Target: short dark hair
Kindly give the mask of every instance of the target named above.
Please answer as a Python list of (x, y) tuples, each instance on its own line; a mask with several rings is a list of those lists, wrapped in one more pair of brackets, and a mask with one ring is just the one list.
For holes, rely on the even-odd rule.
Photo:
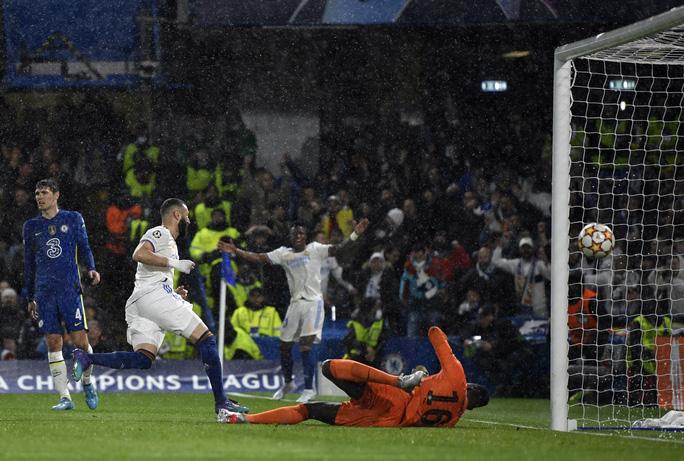
[(185, 206), (187, 206), (183, 200), (176, 198), (169, 198), (164, 201), (161, 206), (160, 211), (161, 216), (163, 217), (165, 216), (176, 208), (182, 208)]
[(487, 405), (489, 401), (489, 393), (486, 387), (479, 384), (473, 383), (467, 383), (467, 409), (470, 410)]
[(299, 227), (303, 228), (306, 233), (308, 234), (309, 230), (307, 226), (303, 223), (299, 221), (295, 221), (297, 222), (292, 223), (289, 230), (290, 230), (290, 232), (294, 231), (295, 229)]
[(35, 188), (36, 190), (43, 189), (48, 189), (52, 191), (54, 193), (59, 192), (59, 187), (57, 183), (54, 179), (48, 178), (46, 179), (42, 179), (37, 182)]

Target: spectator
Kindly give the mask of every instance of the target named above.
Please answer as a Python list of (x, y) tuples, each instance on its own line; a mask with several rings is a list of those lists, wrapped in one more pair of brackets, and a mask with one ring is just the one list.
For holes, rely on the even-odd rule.
[(125, 175), (125, 184), (127, 185), (129, 194), (137, 199), (141, 199), (145, 198), (149, 200), (153, 195), (156, 189), (156, 176), (155, 163), (147, 157), (136, 158), (132, 167), (128, 169)]
[(458, 240), (467, 251), (471, 252), (478, 248), (480, 240), (481, 233), (490, 234), (490, 229), (485, 229), (485, 219), (477, 196), (474, 192), (470, 191), (463, 194), (463, 206), (462, 211), (454, 222), (449, 224), (449, 235), (453, 235), (458, 236)]
[(159, 161), (160, 151), (158, 147), (151, 142), (148, 128), (141, 124), (135, 129), (135, 141), (125, 146), (120, 155), (120, 159), (122, 162), (122, 168), (123, 176), (126, 178), (130, 170), (134, 168), (136, 163), (140, 160), (144, 158), (149, 160), (150, 169), (153, 169)]
[(380, 245), (386, 242), (390, 242), (403, 250), (409, 249), (412, 245), (407, 242), (413, 241), (412, 237), (409, 237), (408, 232), (403, 232), (404, 228), (402, 226), (404, 219), (404, 212), (398, 208), (393, 208), (388, 211), (379, 224), (374, 227), (374, 245)]
[(381, 357), (381, 353), (385, 337), (385, 324), (381, 304), (379, 299), (365, 298), (360, 304), (352, 313), (351, 318), (347, 324), (348, 332), (342, 342), (345, 346), (346, 352), (343, 358), (353, 360), (370, 365), (377, 364)]
[(684, 315), (684, 272), (680, 267), (680, 260), (677, 256), (663, 258), (662, 263), (656, 270), (650, 273), (647, 280), (648, 284), (655, 287), (657, 299), (664, 303), (669, 303), (668, 307), (669, 315), (674, 316)]
[(466, 337), (471, 336), (471, 329), (477, 320), (481, 305), (481, 293), (474, 288), (469, 288), (466, 292), (465, 298), (458, 306), (454, 319), (453, 326), (454, 327), (449, 329), (462, 337)]
[(246, 300), (243, 305), (234, 310), (227, 329), (227, 337), (234, 338), (226, 341), (224, 353), (226, 359), (263, 360), (263, 355), (259, 346), (252, 338), (261, 337), (279, 337), (282, 321), (275, 307), (265, 305), (262, 290), (257, 287), (250, 289)]
[(491, 258), (492, 252), (489, 247), (484, 246), (477, 251), (477, 263), (462, 276), (458, 283), (458, 293), (463, 293), (471, 289), (476, 291), (483, 299), (485, 303), (498, 302), (505, 306), (511, 303), (510, 276), (495, 266), (492, 262)]
[(36, 181), (36, 176), (34, 170), (34, 166), (28, 158), (25, 158), (20, 164), (18, 169), (16, 178), (14, 184), (16, 188), (21, 188), (27, 190), (31, 190)]
[(281, 319), (275, 307), (265, 305), (265, 300), (261, 288), (255, 287), (250, 290), (248, 297), (244, 304), (236, 309), (231, 316), (231, 322), (234, 328), (242, 330), (253, 337), (279, 337), (280, 333)]
[(339, 229), (346, 240), (353, 231), (353, 223), (354, 217), (352, 209), (342, 205), (340, 198), (336, 195), (331, 195), (327, 201), (327, 211), (322, 217), (321, 222), (322, 230), (328, 239), (334, 229)]
[(10, 226), (10, 252), (9, 257), (12, 258), (17, 249), (21, 244), (22, 228), (25, 221), (34, 216), (37, 212), (35, 205), (31, 201), (32, 193), (29, 193), (29, 189), (19, 188), (14, 189), (14, 200), (7, 213), (7, 221)]
[(205, 191), (203, 200), (194, 207), (194, 219), (198, 230), (205, 228), (212, 220), (211, 215), (214, 209), (221, 208), (224, 212), (226, 222), (230, 227), (231, 223), (231, 215), (232, 203), (229, 201), (220, 197), (217, 187), (213, 184), (209, 184)]
[(190, 197), (195, 198), (191, 201), (198, 202), (197, 198), (208, 188), (210, 184), (214, 183), (216, 166), (212, 164), (208, 150), (203, 147), (194, 151), (186, 168), (186, 187)]
[(478, 311), (478, 320), (472, 327), (472, 335), (463, 342), (466, 348), (466, 356), (470, 355), (492, 383), (497, 383), (495, 395), (501, 397), (538, 397), (543, 388), (530, 369), (530, 364), (534, 363), (535, 357), (527, 342), (509, 320), (496, 317), (495, 311), (491, 306), (485, 305)]
[(17, 343), (19, 327), (25, 317), (18, 304), (18, 296), (16, 290), (8, 287), (0, 290), (0, 339), (2, 342), (2, 355), (1, 360), (8, 360), (17, 358)]
[[(8, 271), (9, 251), (9, 247), (7, 241), (0, 237), (0, 280), (5, 281), (8, 275)], [(4, 225), (3, 219), (1, 212), (0, 213), (0, 226)]]
[(290, 224), (287, 220), (287, 214), (286, 209), (283, 203), (275, 202), (270, 205), (269, 214), (266, 224), (273, 232), (276, 235), (281, 236), (285, 236), (289, 231)]
[(441, 311), (440, 299), (437, 295), (443, 284), (438, 277), (439, 273), (424, 243), (419, 243), (414, 245), (412, 253), (407, 257), (400, 283), (400, 296), (406, 310), (406, 329), (408, 337), (417, 337), (429, 325), (439, 325), (441, 318)]
[(226, 308), (227, 318), (238, 308), (245, 305), (248, 299), (249, 294), (253, 289), (261, 288), (263, 284), (258, 278), (253, 265), (245, 261), (240, 261), (238, 265), (238, 269), (234, 286), (231, 284), (227, 284), (228, 292), (226, 299)]
[[(405, 325), (402, 319), (402, 305), (399, 295), (399, 289), (401, 277), (403, 273), (403, 267), (401, 261), (401, 254), (397, 248), (390, 246), (382, 252), (385, 258), (383, 273), (380, 283), (380, 291), (383, 313), (389, 333), (396, 335), (405, 335)], [(361, 281), (356, 284), (363, 290), (368, 285)]]
[(386, 265), (386, 261), (383, 252), (375, 252), (370, 257), (367, 263), (360, 272), (356, 283), (361, 291), (361, 295), (364, 300), (369, 299), (376, 301), (380, 301), (380, 306), (396, 304), (392, 302), (397, 299), (396, 294), (397, 283), (393, 283), (391, 269)]
[(657, 390), (656, 361), (655, 357), (656, 347), (656, 336), (670, 336), (672, 332), (672, 322), (670, 316), (663, 314), (662, 309), (663, 304), (653, 300), (644, 303), (642, 313), (634, 318), (628, 326), (627, 351), (628, 385), (628, 406), (656, 406), (658, 401)]
[(431, 238), (428, 228), (428, 222), (425, 217), (420, 215), (418, 209), (414, 200), (410, 198), (406, 198), (403, 203), (402, 211), (403, 215), (398, 214), (395, 208), (388, 213), (388, 216), (391, 220), (392, 226), (390, 236), (399, 233), (403, 235), (400, 238), (402, 245), (405, 245), (405, 248), (410, 248), (414, 243), (422, 241), (427, 241)]
[(511, 259), (502, 258), (500, 245), (493, 252), (492, 258), (493, 264), (513, 275), (517, 299), (521, 306), (530, 306), (534, 315), (540, 318), (548, 318), (549, 314), (545, 283), (550, 277), (550, 273), (545, 253), (539, 251), (539, 259), (534, 252), (534, 243), (530, 237), (522, 237), (518, 244), (521, 254), (519, 258)]
[(281, 190), (276, 186), (274, 177), (269, 171), (263, 168), (258, 168), (252, 176), (246, 173), (243, 177), (243, 182), (240, 189), (241, 199), (247, 202), (250, 210), (250, 218), (249, 225), (266, 224), (269, 218), (268, 211), (273, 204), (284, 200)]
[(304, 187), (301, 193), (302, 195), (299, 201), (299, 206), (297, 212), (297, 220), (308, 229), (313, 229), (320, 220), (320, 214), (324, 207), (316, 196), (314, 187)]
[(433, 252), (433, 263), (438, 269), (439, 277), (445, 284), (453, 282), (472, 266), (472, 262), (467, 252), (460, 244), (458, 240), (453, 240), (449, 242), (444, 231), (440, 231), (435, 235), (432, 246)]
[(111, 182), (110, 171), (102, 147), (94, 147), (90, 154), (84, 154), (78, 157), (74, 171), (74, 184), (80, 195), (90, 192), (95, 189), (105, 186)]
[(199, 270), (204, 279), (204, 283), (208, 290), (210, 299), (214, 298), (214, 303), (209, 303), (215, 306), (218, 299), (218, 284), (220, 280), (220, 267), (222, 259), (220, 253), (217, 249), (218, 241), (223, 238), (237, 239), (240, 235), (237, 229), (230, 227), (226, 220), (225, 211), (221, 208), (215, 208), (211, 214), (211, 223), (197, 232), (193, 238), (190, 247), (190, 254), (193, 260), (197, 262), (199, 266)]

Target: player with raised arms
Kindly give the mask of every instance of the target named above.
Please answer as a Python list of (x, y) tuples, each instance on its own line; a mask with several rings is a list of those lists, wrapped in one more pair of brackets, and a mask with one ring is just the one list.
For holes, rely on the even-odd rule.
[(354, 223), (354, 230), (349, 238), (337, 245), (328, 245), (315, 242), (307, 243), (306, 229), (300, 225), (293, 225), (290, 230), (291, 247), (281, 247), (267, 253), (254, 253), (239, 249), (231, 242), (219, 242), (218, 246), (220, 250), (255, 263), (266, 263), (280, 265), (285, 271), (291, 298), (281, 329), (280, 338), (280, 352), (282, 372), (284, 376), (284, 385), (274, 394), (273, 399), (280, 400), (285, 394), (294, 390), (292, 347), (298, 341), (302, 361), (305, 387), (297, 402), (306, 403), (317, 394), (313, 388), (313, 376), (316, 365), (314, 356), (311, 352), (314, 343), (320, 343), (324, 319), (323, 298), (321, 290), (321, 265), (326, 258), (338, 255), (350, 249), (367, 228), (370, 221), (365, 218), (358, 223)]
[(465, 411), (487, 405), (490, 395), (484, 386), (467, 382), (462, 365), (453, 353), (446, 336), (438, 327), (432, 326), (429, 331), (428, 336), (440, 363), (441, 369), (437, 374), (426, 377), (426, 372), (419, 370), (405, 376), (396, 376), (358, 362), (343, 359), (327, 360), (322, 365), (323, 374), (352, 398), (348, 402), (317, 402), (285, 407), (251, 415), (245, 415), (228, 411), (220, 411), (216, 422), (235, 424), (241, 423), (264, 424), (296, 424), (309, 419), (314, 419), (331, 425), (369, 427), (397, 427), (420, 426), (453, 427), (459, 420)]
[[(53, 179), (42, 179), (35, 186), (35, 198), (40, 215), (25, 222), (23, 228), (24, 262), (24, 279), (23, 296), (28, 302), (28, 310), (32, 320), (37, 320), (40, 331), (46, 335), (49, 367), (55, 387), (61, 398), (52, 409), (57, 411), (70, 410), (75, 408), (68, 389), (68, 376), (63, 354), (63, 323), (74, 344), (84, 350), (92, 351), (87, 335), (87, 322), (83, 302), (77, 256), (83, 259), (93, 285), (100, 283), (100, 276), (96, 269), (84, 221), (80, 213), (59, 209), (58, 202), (60, 195), (58, 184)], [(83, 388), (87, 406), (94, 410), (98, 404), (98, 396), (91, 382), (92, 367), (85, 367), (83, 373)]]
[(162, 225), (146, 230), (132, 256), (137, 265), (134, 289), (126, 304), (127, 338), (135, 352), (88, 353), (78, 349), (74, 352), (73, 378), (78, 382), (92, 364), (117, 369), (147, 369), (151, 367), (167, 331), (183, 336), (197, 347), (213, 392), (216, 412), (222, 409), (239, 412), (247, 412), (246, 408), (227, 398), (223, 389), (223, 374), (215, 338), (198, 315), (193, 312), (191, 303), (185, 300), (188, 293), (183, 287), (172, 288), (175, 269), (187, 274), (194, 270), (195, 264), (192, 260), (180, 260), (175, 239), (186, 234), (190, 221), (188, 207), (181, 199), (169, 198), (161, 204)]

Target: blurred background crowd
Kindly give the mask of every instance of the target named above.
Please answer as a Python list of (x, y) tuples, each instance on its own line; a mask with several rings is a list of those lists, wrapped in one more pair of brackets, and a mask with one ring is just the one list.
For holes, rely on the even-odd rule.
[[(347, 356), (374, 364), (387, 337), (421, 337), (429, 325), (438, 325), (461, 342), (495, 383), (509, 380), (533, 359), (519, 319), (536, 320), (544, 340), (549, 310), (551, 183), (551, 118), (553, 47), (662, 11), (666, 5), (651, 1), (638, 12), (625, 3), (618, 9), (597, 10), (592, 18), (578, 17), (593, 8), (564, 9), (573, 2), (522, 2), (516, 18), (508, 1), (481, 10), (505, 12), (505, 17), (467, 17), (469, 27), (449, 27), (434, 23), (402, 27), (328, 28), (226, 28), (208, 16), (181, 17), (183, 2), (162, 1), (156, 17), (146, 10), (136, 16), (139, 25), (158, 21), (163, 53), (146, 43), (143, 25), (135, 44), (144, 78), (135, 84), (91, 89), (69, 73), (62, 88), (7, 88), (0, 100), (0, 333), (4, 358), (41, 358), (47, 349), (22, 300), (22, 224), (37, 213), (33, 196), (36, 180), (52, 177), (60, 184), (60, 207), (83, 213), (102, 283), (95, 290), (83, 282), (90, 341), (96, 352), (126, 347), (124, 305), (133, 285), (135, 267), (129, 256), (146, 229), (159, 224), (159, 204), (168, 197), (183, 198), (191, 211), (191, 235), (179, 242), (181, 257), (194, 259), (199, 269), (177, 281), (189, 288), (193, 303), (208, 325), (216, 331), (223, 260), (215, 249), (220, 237), (230, 237), (246, 250), (264, 252), (287, 244), (290, 225), (300, 223), (309, 230), (309, 240), (337, 244), (350, 235), (353, 221), (368, 217), (371, 224), (357, 251), (347, 259), (329, 259), (322, 273), (327, 318), (344, 325)], [(666, 124), (680, 120), (681, 112), (656, 117), (661, 130), (651, 131), (651, 122), (629, 111), (614, 114), (614, 126), (597, 126), (591, 116), (573, 119), (573, 158), (592, 165), (593, 170), (572, 170), (570, 214), (575, 235), (586, 221), (612, 223), (619, 243), (612, 257), (592, 262), (571, 251), (570, 305), (578, 302), (582, 312), (585, 288), (592, 290), (591, 312), (607, 335), (625, 327), (650, 299), (670, 316), (683, 313), (684, 292), (681, 172), (675, 167), (668, 173), (647, 155), (674, 139), (670, 151), (679, 152), (680, 124), (672, 133)], [(232, 262), (227, 300), (226, 358), (260, 358), (249, 337), (275, 336), (289, 300), (286, 280), (281, 268)], [(41, 61), (23, 53), (10, 77), (22, 85)], [(194, 352), (181, 339), (169, 339), (161, 356), (182, 359)], [(574, 359), (600, 355), (586, 346), (600, 339), (580, 337)], [(505, 82), (509, 91), (489, 93), (483, 81), (494, 77)], [(628, 149), (643, 151), (643, 157), (620, 157)], [(405, 17), (422, 17), (411, 6)]]

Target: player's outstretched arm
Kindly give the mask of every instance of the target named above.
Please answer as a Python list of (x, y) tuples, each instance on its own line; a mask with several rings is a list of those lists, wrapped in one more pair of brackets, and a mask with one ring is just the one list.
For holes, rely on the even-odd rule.
[(456, 364), (460, 362), (458, 360), (455, 356), (451, 347), (448, 342), (448, 339), (444, 332), (437, 326), (431, 326), (428, 333), (428, 338), (435, 351), (442, 370), (447, 370), (454, 369)]
[(152, 266), (163, 267), (170, 267), (177, 269), (186, 274), (191, 272), (195, 265), (194, 261), (188, 260), (181, 260), (171, 259), (161, 255), (155, 254), (153, 244), (146, 240), (140, 242), (138, 246), (133, 252), (132, 259), (136, 262)]
[(230, 241), (219, 241), (217, 247), (220, 251), (246, 260), (253, 263), (269, 263), (271, 262), (266, 253), (256, 253), (243, 250), (238, 248), (231, 239)]
[(343, 253), (349, 250), (349, 248), (354, 247), (357, 242), (359, 237), (364, 234), (369, 224), (369, 220), (367, 218), (363, 218), (359, 223), (354, 222), (354, 230), (348, 239), (345, 240), (338, 245), (331, 245), (328, 251), (328, 256), (335, 256)]

